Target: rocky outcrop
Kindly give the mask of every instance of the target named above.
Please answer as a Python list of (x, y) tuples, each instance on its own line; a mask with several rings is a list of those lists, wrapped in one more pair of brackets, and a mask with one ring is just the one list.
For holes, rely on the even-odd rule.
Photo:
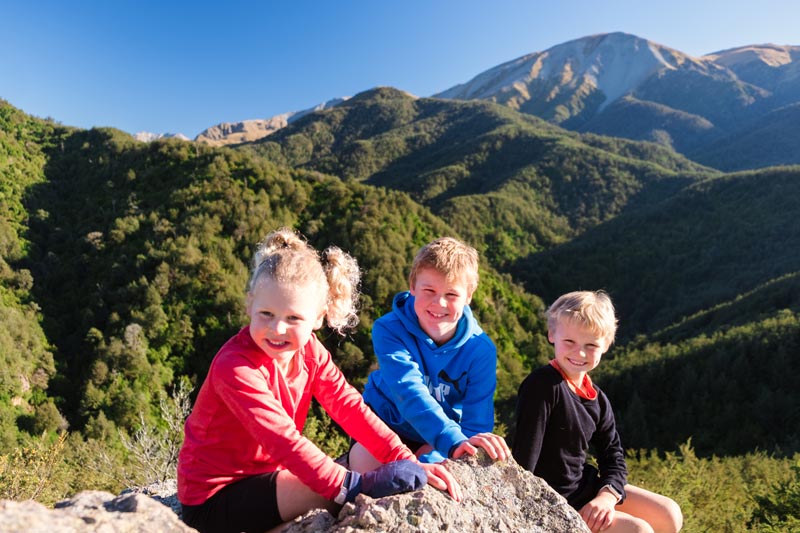
[[(419, 491), (376, 499), (360, 495), (353, 504), (344, 505), (337, 518), (322, 510), (312, 511), (279, 529), (282, 533), (350, 533), (358, 531), (410, 533), (431, 531), (532, 533), (545, 532), (589, 532), (578, 514), (541, 479), (524, 470), (511, 459), (504, 462), (492, 462), (483, 452), (475, 456), (447, 462), (448, 467), (462, 486), (464, 499), (457, 504), (445, 493), (428, 486)], [(37, 502), (0, 501), (0, 531), (35, 533), (120, 532), (188, 532), (195, 531), (179, 521), (180, 507), (176, 498), (174, 481), (125, 492), (117, 497), (107, 492), (86, 491), (57, 504), (55, 509), (48, 509)]]
[(49, 509), (41, 504), (31, 501), (18, 502), (12, 501), (0, 501), (0, 531), (11, 533), (81, 533), (85, 532), (120, 533), (186, 533), (196, 531), (182, 523), (175, 512), (152, 497), (141, 493), (129, 492), (116, 497), (110, 493), (102, 491), (84, 491), (69, 499), (59, 502), (54, 509)]
[(267, 136), (310, 113), (327, 109), (346, 101), (350, 97), (343, 97), (329, 100), (308, 109), (277, 115), (267, 119), (258, 119), (222, 123), (208, 128), (200, 133), (194, 140), (198, 142), (214, 146), (222, 146), (255, 141)]
[(307, 533), (325, 531), (332, 533), (348, 533), (356, 531), (393, 532), (402, 533), (440, 531), (463, 532), (506, 532), (511, 533), (590, 532), (576, 511), (541, 479), (522, 469), (513, 459), (503, 462), (494, 462), (482, 453), (477, 456), (448, 462), (448, 467), (462, 486), (464, 499), (457, 504), (445, 493), (429, 486), (415, 492), (375, 499), (359, 495), (354, 503), (345, 505), (336, 519), (325, 511), (313, 511), (280, 529), (281, 533)]
[(245, 120), (240, 122), (230, 123), (222, 123), (207, 129), (200, 133), (195, 139), (195, 141), (214, 146), (219, 146), (249, 142), (262, 138), (286, 126), (291, 115), (287, 113), (273, 117), (269, 119), (263, 119)]

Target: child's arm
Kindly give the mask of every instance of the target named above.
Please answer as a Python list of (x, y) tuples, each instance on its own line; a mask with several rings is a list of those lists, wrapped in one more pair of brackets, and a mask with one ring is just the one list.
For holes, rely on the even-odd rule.
[(462, 409), (460, 424), (462, 432), (469, 438), (451, 451), (451, 457), (455, 459), (465, 454), (474, 455), (478, 448), (483, 448), (493, 460), (505, 460), (512, 454), (504, 438), (493, 433), (494, 425), (494, 395), (496, 387), (496, 348), (485, 334), (473, 340), (464, 348), (472, 359), (468, 372), (464, 396), (461, 401)]
[(618, 498), (605, 488), (600, 490), (596, 496), (579, 510), (580, 515), (592, 532), (598, 532), (607, 529), (614, 522), (615, 508)]
[[(282, 404), (265, 385), (265, 377), (258, 369), (252, 368), (244, 358), (231, 357), (222, 361), (215, 370), (214, 390), (251, 437), (262, 446), (270, 461), (289, 470), (307, 486), (324, 497), (332, 500), (338, 493), (348, 470), (335, 462), (299, 432), (292, 417), (288, 415)], [(253, 461), (257, 460), (258, 450), (253, 450)], [(230, 443), (235, 447), (241, 443)]]
[(410, 350), (395, 333), (378, 320), (373, 327), (373, 343), (380, 368), (382, 378), (385, 388), (382, 392), (392, 401), (404, 419), (411, 424), (425, 441), (430, 444), (442, 455), (447, 456), (454, 446), (468, 439), (459, 425), (448, 417), (442, 408), (432, 396), (425, 382), (418, 363), (413, 358)]
[(379, 461), (384, 463), (401, 459), (416, 459), (412, 452), (405, 446), (397, 435), (365, 404), (360, 393), (347, 382), (340, 369), (333, 363), (330, 353), (324, 349), (318, 354), (319, 360), (317, 372), (312, 381), (312, 394), (334, 421), (338, 424), (353, 438), (360, 443)]
[[(377, 459), (385, 463), (396, 460), (409, 458), (417, 462), (416, 458), (393, 431), (366, 405), (357, 390), (347, 383), (339, 368), (333, 363), (329, 352), (325, 351), (322, 355), (318, 373), (314, 383), (314, 395), (326, 411), (346, 432), (363, 446)], [(435, 488), (447, 491), (455, 501), (462, 501), (462, 489), (453, 476), (442, 464), (421, 464), (427, 475), (428, 482)]]
[(546, 429), (552, 406), (552, 400), (549, 396), (552, 388), (549, 384), (537, 382), (535, 374), (530, 374), (522, 383), (518, 391), (516, 431), (512, 451), (515, 460), (524, 468), (532, 472), (534, 471), (539, 460)]
[(462, 432), (468, 437), (481, 433), (492, 432), (494, 428), (494, 396), (496, 388), (497, 354), (495, 346), (485, 335), (472, 340), (463, 349), (467, 352), (459, 357), (469, 354), (471, 362), (468, 372), (464, 396), (462, 400), (462, 413), (460, 424)]
[(624, 452), (616, 426), (612, 407), (606, 395), (602, 392), (597, 396), (600, 403), (600, 419), (591, 441), (595, 449), (602, 486), (608, 485), (623, 498), (619, 501), (624, 501), (624, 487), (627, 482), (627, 468), (624, 456)]

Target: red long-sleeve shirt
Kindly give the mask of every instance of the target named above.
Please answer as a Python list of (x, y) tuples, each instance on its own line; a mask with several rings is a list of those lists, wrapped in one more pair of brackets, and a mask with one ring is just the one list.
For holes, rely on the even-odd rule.
[(241, 479), (282, 469), (288, 469), (305, 484), (326, 498), (333, 499), (341, 487), (346, 471), (301, 434), (313, 396), (337, 423), (382, 462), (414, 458), (413, 454), (387, 426), (367, 407), (358, 391), (349, 385), (323, 345), (314, 335), (296, 356), (294, 375), (284, 376), (265, 353), (256, 345), (246, 326), (222, 347), (212, 362), (208, 374), (185, 426), (185, 438), (178, 461), (178, 498), (185, 505), (200, 505), (226, 485)]

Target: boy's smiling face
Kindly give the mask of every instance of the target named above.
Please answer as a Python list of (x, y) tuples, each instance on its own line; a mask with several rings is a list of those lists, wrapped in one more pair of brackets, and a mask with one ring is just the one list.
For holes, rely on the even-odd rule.
[(466, 280), (458, 279), (448, 281), (445, 275), (432, 268), (423, 268), (417, 273), (414, 285), (410, 289), (411, 294), (415, 297), (414, 309), (421, 327), (434, 341), (438, 345), (442, 345), (454, 337), (459, 319), (463, 314), (464, 307), (470, 303), (472, 294), (467, 285)]
[(554, 330), (548, 330), (548, 339), (554, 345), (555, 353), (555, 359), (561, 369), (573, 382), (578, 384), (582, 383), (585, 374), (597, 367), (603, 354), (608, 350), (609, 344), (608, 340), (602, 336), (592, 332), (587, 326), (575, 321), (560, 319)]

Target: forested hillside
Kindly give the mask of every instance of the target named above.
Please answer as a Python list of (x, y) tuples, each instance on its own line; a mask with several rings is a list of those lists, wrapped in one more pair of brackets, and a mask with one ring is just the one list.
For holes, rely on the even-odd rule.
[[(212, 149), (175, 140), (150, 144), (136, 143), (128, 135), (112, 130), (69, 131), (56, 128), (58, 140), (44, 139), (38, 183), (28, 186), (25, 196), (25, 253), (18, 251), (10, 267), (36, 281), (28, 284), (24, 295), (41, 309), (41, 326), (59, 364), (57, 373), (51, 364), (29, 365), (23, 379), (30, 381), (37, 371), (51, 377), (49, 390), (73, 428), (99, 436), (115, 426), (133, 430), (141, 413), (150, 411), (155, 398), (182, 374), (201, 381), (210, 360), (222, 342), (243, 324), (243, 302), (247, 268), (254, 246), (268, 231), (284, 225), (300, 229), (317, 247), (336, 243), (356, 255), (365, 272), (361, 329), (349, 339), (328, 338), (339, 363), (356, 384), (363, 380), (372, 361), (369, 331), (372, 320), (387, 310), (393, 293), (406, 287), (407, 266), (418, 248), (436, 236), (454, 231), (405, 194), (353, 183), (345, 184), (336, 177), (282, 167), (242, 151)], [(529, 359), (542, 352), (541, 302), (498, 275), (487, 263), (475, 303), (477, 315), (499, 344), (503, 379), (499, 398), (511, 397)], [(7, 106), (5, 112), (21, 119), (20, 132), (44, 127)], [(5, 352), (19, 368), (29, 357), (19, 349)], [(12, 233), (9, 246), (22, 247)], [(36, 320), (30, 320), (33, 331), (40, 327)]]
[[(37, 433), (51, 425), (59, 426), (61, 418), (53, 401), (45, 396), (49, 380), (56, 372), (51, 345), (42, 329), (38, 305), (30, 292), (34, 282), (31, 271), (20, 265), (31, 247), (26, 237), (29, 214), (23, 200), (28, 190), (36, 184), (44, 181), (45, 150), (59, 139), (51, 123), (32, 120), (0, 100), (0, 448), (7, 449), (15, 444), (20, 426)], [(41, 420), (52, 420), (42, 427)]]
[(658, 145), (570, 133), (529, 115), (521, 114), (501, 105), (478, 101), (461, 102), (413, 97), (396, 89), (382, 88), (362, 93), (331, 109), (309, 115), (251, 147), (268, 158), (298, 168), (312, 169), (378, 186), (404, 191), (450, 224), (461, 235), (478, 244), (492, 263), (501, 264), (568, 240), (600, 222), (610, 219), (630, 207), (650, 203), (672, 194), (697, 179), (714, 173)]
[[(79, 130), (29, 116), (0, 101), (0, 491), (27, 498), (20, 472), (46, 481), (49, 492), (35, 492), (38, 498), (54, 500), (80, 488), (119, 488), (136, 458), (130, 447), (143, 429), (166, 430), (162, 401), (186, 382), (198, 387), (217, 348), (244, 323), (244, 289), (253, 247), (270, 230), (286, 225), (301, 231), (318, 248), (335, 243), (356, 256), (365, 273), (359, 330), (344, 339), (323, 330), (319, 334), (351, 381), (360, 387), (374, 361), (369, 333), (373, 320), (388, 310), (392, 294), (406, 288), (408, 267), (416, 249), (438, 235), (452, 234), (470, 242), (482, 252), (481, 282), (472, 304), (479, 321), (498, 346), (497, 430), (511, 437), (516, 388), (530, 369), (547, 361), (550, 351), (541, 312), (561, 291), (606, 288), (618, 304), (621, 335), (595, 376), (614, 401), (626, 445), (639, 452), (630, 461), (648, 488), (670, 490), (682, 505), (698, 505), (698, 530), (739, 530), (759, 506), (752, 495), (775, 494), (774, 483), (791, 483), (790, 458), (799, 451), (797, 375), (791, 362), (800, 348), (797, 207), (798, 167), (725, 175), (697, 165), (658, 145), (569, 132), (493, 103), (417, 99), (394, 89), (379, 89), (356, 96), (340, 106), (304, 116), (261, 143), (219, 149), (175, 139), (144, 143), (114, 129)], [(332, 452), (343, 442), (328, 419), (316, 412), (309, 422), (309, 435)], [(726, 489), (698, 481), (693, 469), (742, 482)], [(737, 515), (707, 513), (722, 489)]]
[[(685, 317), (733, 300), (786, 275), (797, 274), (800, 263), (800, 227), (796, 222), (800, 213), (800, 206), (795, 200), (800, 192), (800, 167), (775, 167), (759, 171), (727, 175), (700, 181), (658, 204), (631, 211), (590, 230), (563, 246), (520, 259), (512, 268), (516, 277), (531, 291), (549, 300), (572, 286), (602, 287), (612, 292), (624, 321), (622, 335), (627, 339), (639, 334), (650, 334), (676, 323)], [(754, 318), (754, 312), (743, 309), (742, 318)], [(798, 303), (788, 298), (780, 305), (788, 307)]]

